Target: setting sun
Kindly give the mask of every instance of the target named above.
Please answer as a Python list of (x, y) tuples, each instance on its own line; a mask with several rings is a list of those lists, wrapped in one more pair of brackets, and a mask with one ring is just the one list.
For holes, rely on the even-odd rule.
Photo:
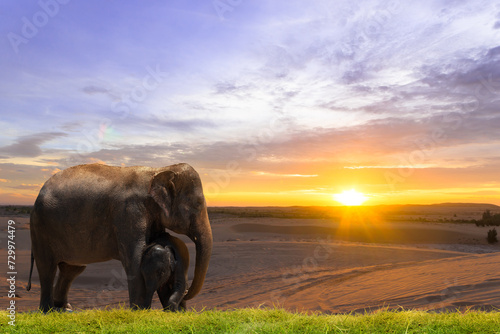
[(360, 193), (353, 189), (352, 189), (348, 191), (346, 190), (339, 194), (334, 194), (333, 196), (334, 200), (346, 206), (358, 206), (362, 204), (368, 199), (364, 194)]

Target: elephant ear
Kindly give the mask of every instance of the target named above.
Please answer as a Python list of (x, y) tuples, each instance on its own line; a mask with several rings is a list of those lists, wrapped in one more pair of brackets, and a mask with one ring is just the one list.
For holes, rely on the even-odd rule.
[(169, 217), (171, 213), (172, 204), (174, 200), (175, 194), (175, 186), (173, 180), (175, 179), (176, 173), (172, 171), (165, 171), (156, 174), (153, 178), (151, 182), (149, 193), (155, 201), (162, 209), (167, 217)]

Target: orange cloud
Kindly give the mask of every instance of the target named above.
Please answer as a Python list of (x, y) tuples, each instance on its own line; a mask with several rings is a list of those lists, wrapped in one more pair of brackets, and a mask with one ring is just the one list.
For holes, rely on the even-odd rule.
[(102, 160), (97, 158), (89, 157), (89, 162), (92, 163), (96, 163), (106, 165), (106, 164), (107, 163)]

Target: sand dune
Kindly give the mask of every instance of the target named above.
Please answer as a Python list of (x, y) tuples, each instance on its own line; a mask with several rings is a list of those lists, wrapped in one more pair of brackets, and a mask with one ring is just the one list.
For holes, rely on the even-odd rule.
[[(500, 258), (500, 254), (465, 255), (454, 252), (395, 248), (383, 246), (353, 245), (338, 245), (332, 244), (332, 259), (323, 262), (314, 257), (315, 249), (302, 258), (298, 257), (294, 265), (282, 267), (280, 263), (277, 270), (257, 268), (238, 277), (233, 275), (219, 278), (216, 284), (208, 281), (203, 295), (195, 300), (197, 307), (210, 306), (224, 309), (228, 308), (277, 304), (293, 310), (320, 311), (330, 313), (339, 313), (384, 307), (398, 308), (441, 309), (450, 307), (469, 306), (490, 308), (500, 306), (500, 273), (497, 269)], [(327, 253), (316, 252), (321, 257), (325, 257)], [(351, 259), (350, 264), (345, 262), (346, 257)], [(351, 267), (357, 264), (365, 264), (358, 267)], [(277, 258), (271, 255), (273, 261)]]
[[(400, 306), (405, 308), (436, 309), (467, 307), (487, 309), (500, 307), (500, 274), (497, 269), (500, 259), (500, 254), (483, 254), (449, 259), (434, 260), (416, 264), (406, 264), (382, 267), (378, 266), (351, 271), (349, 278), (334, 285), (335, 277), (330, 274), (320, 275), (315, 279), (323, 284), (311, 284), (294, 295), (294, 300), (303, 300), (302, 306), (306, 309), (312, 309), (316, 308), (322, 311), (337, 312), (344, 312), (385, 307), (396, 308)], [(316, 294), (322, 297), (318, 307), (316, 302), (304, 299), (308, 296)]]
[[(202, 293), (187, 303), (189, 307), (228, 309), (242, 307), (280, 305), (292, 310), (319, 311), (329, 313), (351, 312), (384, 307), (395, 308), (400, 307), (435, 310), (466, 307), (492, 309), (500, 306), (500, 247), (488, 245), (484, 239), (487, 229), (470, 225), (405, 222), (347, 225), (339, 221), (320, 219), (243, 218), (225, 214), (211, 215), (214, 239), (213, 257)], [(90, 264), (74, 283), (70, 292), (70, 301), (75, 308), (113, 307), (122, 303), (128, 305), (127, 281), (119, 261)], [(18, 311), (37, 309), (39, 294), (39, 281), (35, 270), (32, 292), (25, 291), (28, 276), (30, 243), (27, 218), (17, 217), (16, 244)], [(2, 307), (7, 306), (5, 273), (0, 283)], [(0, 256), (6, 260), (5, 231), (0, 234)], [(193, 244), (188, 242), (189, 251), (194, 254)], [(2, 274), (7, 272), (4, 261), (2, 261)], [(156, 298), (153, 307), (161, 307)], [(8, 218), (1, 218), (4, 227)]]
[[(319, 235), (330, 236), (338, 240), (357, 242), (382, 243), (405, 244), (418, 244), (425, 243), (429, 244), (442, 243), (454, 243), (461, 242), (480, 243), (478, 239), (485, 235), (478, 235), (475, 239), (475, 234), (468, 232), (465, 228), (454, 230), (439, 225), (429, 226), (422, 226), (422, 224), (391, 224), (377, 225), (379, 224), (356, 226), (347, 226), (345, 227), (330, 223), (328, 227), (312, 225), (274, 225), (251, 223), (245, 223), (232, 226), (232, 230), (239, 233), (269, 233), (300, 236), (305, 237), (313, 235)], [(479, 231), (475, 226), (472, 230)]]

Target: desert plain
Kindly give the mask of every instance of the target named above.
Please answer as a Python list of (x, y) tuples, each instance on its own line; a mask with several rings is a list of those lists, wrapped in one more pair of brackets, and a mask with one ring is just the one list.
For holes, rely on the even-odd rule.
[[(247, 307), (283, 307), (291, 311), (320, 312), (329, 314), (374, 311), (379, 309), (458, 310), (476, 309), (493, 310), (500, 308), (500, 245), (487, 243), (487, 232), (494, 227), (481, 226), (465, 221), (480, 220), (484, 210), (500, 213), (500, 207), (486, 204), (441, 204), (437, 205), (422, 205), (363, 207), (218, 207), (209, 209), (214, 241), (213, 251), (209, 270), (201, 293), (187, 303), (188, 308), (222, 310)], [(0, 275), (1, 307), (5, 308), (9, 304), (7, 277), (7, 221), (15, 220), (16, 311), (32, 311), (38, 308), (40, 292), (37, 270), (33, 270), (32, 291), (26, 292), (30, 262), (29, 215), (1, 209), (0, 214)], [(113, 260), (108, 262), (89, 264), (86, 269), (74, 282), (70, 291), (69, 300), (75, 310), (128, 306), (127, 279), (120, 262)], [(190, 279), (193, 273), (194, 244), (183, 235), (191, 255)], [(153, 308), (161, 308), (156, 295), (153, 301)]]

